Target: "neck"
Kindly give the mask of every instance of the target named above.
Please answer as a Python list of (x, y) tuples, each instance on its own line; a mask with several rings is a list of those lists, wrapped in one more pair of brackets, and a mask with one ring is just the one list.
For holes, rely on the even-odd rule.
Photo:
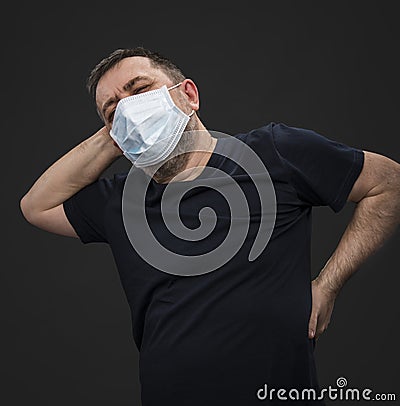
[(190, 153), (187, 163), (184, 169), (175, 176), (174, 181), (189, 181), (194, 179), (198, 177), (203, 170), (210, 158), (215, 148), (216, 143), (217, 139), (211, 136), (209, 132), (205, 130), (200, 132), (195, 136), (198, 137), (196, 144), (195, 151)]
[(180, 181), (180, 182), (193, 180), (198, 177), (203, 170), (210, 158), (217, 142), (217, 138), (212, 137), (212, 136), (201, 123), (201, 126), (195, 130), (188, 131), (185, 136), (192, 137), (195, 141), (192, 151), (187, 153), (187, 160), (184, 167), (167, 179), (159, 179), (153, 178), (159, 183), (166, 183)]

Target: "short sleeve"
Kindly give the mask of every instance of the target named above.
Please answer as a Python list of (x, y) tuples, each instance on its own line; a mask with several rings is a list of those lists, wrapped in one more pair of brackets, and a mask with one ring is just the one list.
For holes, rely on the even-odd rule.
[(82, 243), (102, 242), (107, 243), (107, 238), (104, 219), (105, 209), (114, 191), (114, 179), (102, 178), (86, 186), (64, 202), (63, 205), (66, 216), (78, 235)]
[(299, 198), (304, 202), (312, 206), (330, 206), (334, 212), (339, 212), (344, 206), (354, 184), (362, 170), (364, 159), (364, 154), (361, 150), (327, 138), (311, 130), (287, 126), (283, 124), (275, 124), (273, 128), (273, 139), (278, 153), (289, 171), (290, 178)]

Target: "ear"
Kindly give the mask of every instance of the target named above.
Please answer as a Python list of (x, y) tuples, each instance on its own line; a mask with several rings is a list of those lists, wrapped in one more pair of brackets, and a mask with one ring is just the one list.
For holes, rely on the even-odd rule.
[(184, 92), (191, 106), (191, 107), (194, 111), (198, 111), (199, 109), (199, 93), (197, 88), (194, 82), (190, 79), (186, 79), (182, 82), (181, 87), (182, 91)]

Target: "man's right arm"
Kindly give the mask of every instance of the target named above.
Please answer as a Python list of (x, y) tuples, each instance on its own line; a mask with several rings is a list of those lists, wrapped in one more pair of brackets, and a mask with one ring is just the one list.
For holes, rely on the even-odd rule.
[(20, 208), (27, 221), (36, 226), (47, 231), (66, 236), (79, 237), (68, 220), (64, 212), (63, 203), (81, 189), (97, 180), (103, 171), (113, 163), (122, 153), (110, 136), (107, 129), (103, 127), (90, 137), (79, 144), (49, 167), (37, 180), (20, 201)]

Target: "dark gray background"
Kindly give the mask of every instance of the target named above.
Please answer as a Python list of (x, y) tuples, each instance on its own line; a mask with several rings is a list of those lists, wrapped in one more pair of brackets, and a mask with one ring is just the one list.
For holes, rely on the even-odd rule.
[[(74, 5), (51, 3), (46, 7), (16, 3), (2, 18), (12, 24), (3, 34), (2, 103), (3, 199), (3, 263), (1, 275), (1, 380), (0, 403), (8, 406), (139, 405), (137, 351), (132, 340), (129, 310), (109, 248), (100, 244), (83, 245), (77, 240), (49, 234), (29, 225), (19, 213), (19, 200), (41, 173), (58, 158), (101, 126), (92, 101), (86, 92), (85, 81), (91, 68), (114, 49), (141, 45), (164, 54), (174, 60), (199, 87), (201, 99), (201, 118), (208, 128), (232, 134), (252, 129), (271, 121), (313, 129), (328, 137), (356, 147), (384, 154), (400, 161), (398, 126), (399, 96), (398, 62), (399, 30), (395, 2), (372, 2), (266, 1), (262, 9), (245, 2), (246, 7), (204, 7), (202, 3), (184, 2), (179, 6), (169, 4), (112, 2)], [(339, 376), (347, 377), (350, 387), (370, 387), (376, 392), (396, 392), (399, 398), (399, 301), (398, 233), (346, 284), (338, 299), (330, 328), (317, 343), (316, 356), (321, 386), (334, 385)], [(350, 204), (339, 215), (326, 208), (315, 209), (313, 244), (313, 275), (321, 268), (333, 250), (354, 208)], [(130, 167), (126, 161), (120, 159), (106, 174)]]

